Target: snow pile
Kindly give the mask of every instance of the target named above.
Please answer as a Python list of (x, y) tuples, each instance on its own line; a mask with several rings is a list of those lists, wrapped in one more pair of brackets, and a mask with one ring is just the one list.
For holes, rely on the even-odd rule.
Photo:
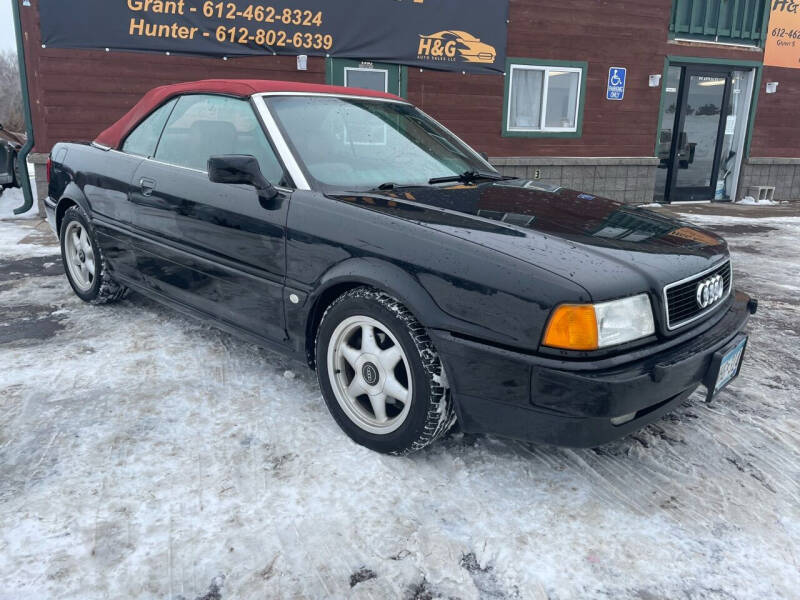
[(751, 196), (746, 196), (736, 203), (738, 204), (743, 205), (751, 205), (768, 206), (779, 205), (780, 202), (767, 199), (757, 199)]
[(23, 218), (38, 218), (38, 211), (35, 200), (37, 192), (36, 182), (33, 176), (34, 170), (34, 166), (28, 162), (28, 169), (31, 176), (31, 186), (34, 199), (34, 204), (32, 208), (24, 214), (18, 215), (14, 215), (13, 211), (24, 204), (24, 200), (23, 191), (19, 188), (6, 188), (0, 196), (0, 220), (12, 218), (16, 219)]
[(36, 229), (18, 226), (19, 220), (29, 220), (38, 219), (38, 212), (35, 205), (26, 213), (19, 215), (14, 215), (14, 210), (22, 205), (24, 201), (22, 190), (18, 188), (8, 188), (0, 197), (0, 263), (10, 259), (18, 259), (26, 257), (43, 257), (60, 253), (58, 247), (52, 246), (48, 243), (55, 241), (45, 223), (40, 221), (41, 229)]
[(23, 214), (19, 215), (15, 215), (13, 211), (24, 204), (24, 198), (22, 190), (18, 188), (8, 188), (0, 196), (0, 220), (10, 219), (31, 218), (35, 218), (39, 216), (35, 204), (30, 210)]

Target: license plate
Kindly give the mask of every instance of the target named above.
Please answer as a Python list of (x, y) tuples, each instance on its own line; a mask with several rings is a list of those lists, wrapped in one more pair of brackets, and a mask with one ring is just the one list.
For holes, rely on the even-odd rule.
[(707, 401), (709, 401), (728, 384), (738, 376), (743, 359), (748, 338), (743, 336), (732, 345), (728, 350), (716, 354), (711, 366), (710, 373), (712, 376), (709, 381), (713, 385), (707, 385), (708, 389)]

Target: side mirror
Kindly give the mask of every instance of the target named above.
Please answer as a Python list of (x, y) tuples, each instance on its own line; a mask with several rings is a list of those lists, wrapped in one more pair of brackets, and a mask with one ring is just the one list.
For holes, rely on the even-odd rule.
[(487, 162), (489, 162), (489, 157), (487, 153), (485, 152), (479, 152), (479, 155)]
[(251, 185), (255, 187), (261, 199), (269, 201), (275, 198), (279, 194), (274, 186), (263, 176), (257, 159), (250, 155), (221, 155), (208, 158), (208, 176), (210, 181), (215, 183)]

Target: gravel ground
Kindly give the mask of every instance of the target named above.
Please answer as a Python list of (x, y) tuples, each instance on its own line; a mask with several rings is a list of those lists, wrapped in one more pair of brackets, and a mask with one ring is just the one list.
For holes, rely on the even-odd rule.
[(0, 599), (139, 598), (199, 599), (250, 598), (669, 599), (800, 598), (800, 373), (798, 368), (800, 317), (800, 218), (781, 214), (759, 218), (706, 214), (686, 216), (729, 237), (737, 285), (760, 298), (742, 376), (709, 406), (698, 393), (671, 415), (628, 438), (595, 450), (564, 450), (481, 436), (454, 435), (421, 454), (399, 459), (377, 455), (354, 445), (340, 432), (324, 406), (313, 374), (300, 365), (187, 319), (134, 294), (116, 306), (94, 307), (81, 303), (68, 287), (51, 233), (39, 220), (9, 218), (18, 198), (4, 194), (0, 204)]

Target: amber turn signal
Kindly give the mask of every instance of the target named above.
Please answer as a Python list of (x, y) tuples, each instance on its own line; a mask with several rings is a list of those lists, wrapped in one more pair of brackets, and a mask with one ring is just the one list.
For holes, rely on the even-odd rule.
[(596, 313), (594, 305), (561, 305), (556, 309), (551, 317), (547, 327), (543, 342), (545, 346), (570, 350), (587, 351), (599, 349), (598, 332)]

